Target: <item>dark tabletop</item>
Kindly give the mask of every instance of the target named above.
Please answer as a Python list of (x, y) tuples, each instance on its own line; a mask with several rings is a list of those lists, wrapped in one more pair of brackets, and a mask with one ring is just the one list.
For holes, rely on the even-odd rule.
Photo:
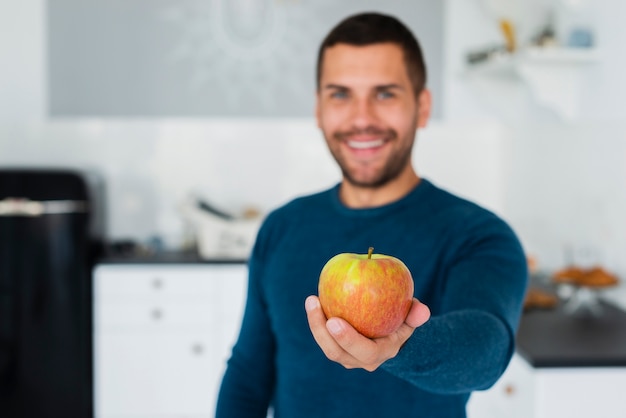
[(562, 305), (550, 310), (535, 310), (524, 313), (521, 322), (517, 337), (517, 352), (531, 365), (535, 367), (595, 367), (626, 366), (626, 313), (617, 307), (605, 301), (601, 301), (599, 305), (600, 310), (596, 313), (583, 311), (583, 312), (568, 313)]
[(246, 264), (248, 260), (242, 259), (221, 258), (209, 259), (201, 258), (195, 251), (184, 252), (174, 251), (170, 252), (166, 251), (146, 252), (134, 251), (127, 253), (107, 253), (97, 260), (97, 264)]

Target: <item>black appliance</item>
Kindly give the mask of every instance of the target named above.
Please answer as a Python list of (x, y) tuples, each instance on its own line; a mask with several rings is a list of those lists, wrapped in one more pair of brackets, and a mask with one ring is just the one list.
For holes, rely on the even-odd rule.
[(91, 271), (100, 247), (94, 228), (94, 200), (88, 183), (82, 174), (68, 170), (44, 170), (0, 169), (0, 418), (88, 418), (93, 416), (92, 385), (92, 334)]

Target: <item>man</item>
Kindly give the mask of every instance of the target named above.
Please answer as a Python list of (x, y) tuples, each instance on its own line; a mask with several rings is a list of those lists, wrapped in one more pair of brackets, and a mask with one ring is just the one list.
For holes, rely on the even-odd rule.
[[(500, 218), (476, 205), (445, 192), (417, 174), (410, 162), (416, 130), (427, 125), (432, 98), (425, 87), (426, 73), (419, 45), (407, 28), (391, 16), (369, 13), (350, 17), (335, 27), (321, 44), (318, 59), (317, 122), (344, 176), (341, 183), (329, 190), (295, 200), (270, 214), (259, 232), (250, 261), (248, 299), (240, 333), (222, 383), (217, 410), (217, 417), (263, 417), (273, 408), (275, 418), (342, 417), (465, 417), (465, 406), (471, 392), (490, 387), (505, 369), (512, 354), (527, 277), (524, 254), (514, 233)], [(370, 247), (403, 260), (413, 274), (416, 298), (403, 326), (389, 337), (366, 339), (341, 318), (325, 318), (316, 296), (319, 273), (327, 260), (340, 252), (364, 253)]]

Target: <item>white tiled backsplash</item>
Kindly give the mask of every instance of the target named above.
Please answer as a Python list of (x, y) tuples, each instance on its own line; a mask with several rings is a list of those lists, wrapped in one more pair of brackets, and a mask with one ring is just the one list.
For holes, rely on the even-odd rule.
[[(328, 151), (314, 120), (225, 119), (220, 120), (114, 121), (106, 120), (62, 121), (21, 126), (0, 126), (0, 164), (18, 166), (70, 167), (95, 171), (103, 177), (105, 183), (109, 234), (111, 238), (127, 238), (145, 239), (156, 234), (173, 243), (182, 237), (183, 227), (177, 207), (189, 193), (199, 194), (222, 209), (236, 212), (249, 205), (266, 212), (298, 195), (323, 189), (339, 181), (340, 173)], [(502, 165), (503, 146), (506, 142), (498, 128), (491, 125), (468, 125), (452, 127), (434, 123), (417, 135), (416, 163), (420, 172), (440, 184), (479, 201), (497, 211), (503, 211), (503, 178), (499, 175)]]
[[(107, 190), (108, 231), (111, 238), (145, 239), (158, 234), (173, 246), (183, 238), (184, 228), (177, 207), (190, 192), (198, 193), (225, 210), (237, 211), (246, 206), (254, 206), (265, 212), (296, 196), (326, 188), (338, 181), (340, 174), (326, 147), (313, 119), (243, 119), (183, 120), (103, 120), (63, 121), (26, 125), (0, 126), (0, 165), (65, 166), (95, 170), (103, 176)], [(502, 215), (517, 230), (528, 252), (537, 258), (541, 267), (549, 269), (560, 267), (566, 260), (566, 248), (591, 247), (606, 266), (626, 277), (626, 217), (626, 126), (595, 123), (586, 125), (549, 124), (517, 126), (488, 123), (452, 123), (434, 122), (417, 136), (415, 163), (420, 174), (457, 193), (475, 200)]]

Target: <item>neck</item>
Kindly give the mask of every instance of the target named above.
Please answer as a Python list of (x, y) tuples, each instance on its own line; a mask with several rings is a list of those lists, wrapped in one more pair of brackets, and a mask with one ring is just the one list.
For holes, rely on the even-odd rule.
[(339, 195), (342, 202), (348, 207), (357, 209), (362, 208), (371, 208), (385, 205), (401, 199), (413, 190), (420, 183), (420, 178), (411, 166), (405, 171), (401, 175), (379, 187), (365, 187), (352, 184), (344, 178), (342, 182)]

